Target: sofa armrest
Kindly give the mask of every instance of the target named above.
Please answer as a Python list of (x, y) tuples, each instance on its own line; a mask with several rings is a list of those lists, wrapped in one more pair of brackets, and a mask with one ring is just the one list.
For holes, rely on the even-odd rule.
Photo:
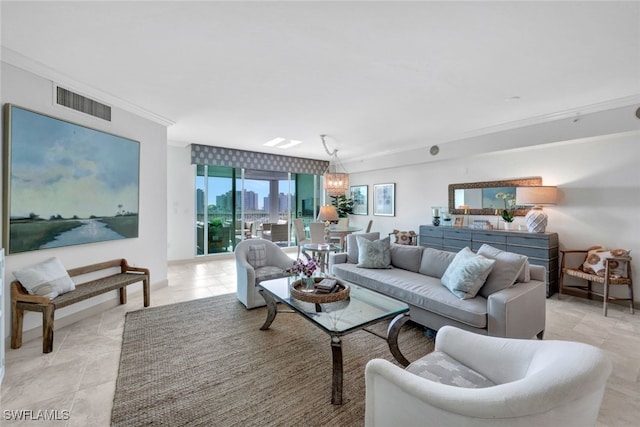
[(501, 337), (529, 339), (544, 331), (546, 319), (546, 281), (532, 280), (526, 283), (519, 283), (513, 286), (491, 294), (487, 300), (488, 326), (488, 335)]
[(343, 264), (347, 263), (347, 253), (345, 252), (342, 252), (338, 253), (329, 253), (328, 264), (328, 270), (329, 274), (333, 274), (333, 265), (338, 264)]
[(543, 266), (530, 264), (530, 280), (546, 282), (546, 268)]

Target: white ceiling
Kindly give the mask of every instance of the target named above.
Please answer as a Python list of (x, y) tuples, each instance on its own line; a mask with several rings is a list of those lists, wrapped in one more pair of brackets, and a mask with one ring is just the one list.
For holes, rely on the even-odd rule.
[[(342, 161), (383, 155), (449, 142), (471, 134), (482, 134), (513, 123), (543, 121), (589, 108), (597, 110), (640, 99), (640, 4), (636, 2), (181, 2), (1, 2), (3, 55), (28, 59), (99, 98), (119, 101), (175, 123), (168, 128), (169, 143), (179, 145), (195, 143), (323, 159), (327, 159), (318, 134), (328, 134), (329, 149), (338, 148)], [(305, 143), (287, 150), (263, 147), (263, 143), (276, 137), (301, 140)]]

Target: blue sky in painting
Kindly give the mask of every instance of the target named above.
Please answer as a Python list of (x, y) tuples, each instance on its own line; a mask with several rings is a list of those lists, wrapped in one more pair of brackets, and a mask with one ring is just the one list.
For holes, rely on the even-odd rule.
[(61, 215), (66, 218), (75, 215), (81, 218), (96, 216), (113, 216), (119, 210), (138, 213), (139, 142), (101, 132), (39, 114), (13, 106), (11, 120), (11, 217), (20, 217), (34, 213), (46, 219), (53, 215)]

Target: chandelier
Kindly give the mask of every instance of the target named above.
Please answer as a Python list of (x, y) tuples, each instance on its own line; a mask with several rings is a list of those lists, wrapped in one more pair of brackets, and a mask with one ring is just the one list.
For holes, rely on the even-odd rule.
[[(331, 156), (328, 167), (324, 174), (324, 188), (329, 196), (333, 196), (344, 195), (349, 188), (349, 176), (342, 166), (337, 156), (338, 149), (334, 149), (331, 153), (328, 149), (325, 140), (326, 135), (320, 135), (324, 149), (329, 156)], [(339, 172), (340, 167), (345, 172)]]

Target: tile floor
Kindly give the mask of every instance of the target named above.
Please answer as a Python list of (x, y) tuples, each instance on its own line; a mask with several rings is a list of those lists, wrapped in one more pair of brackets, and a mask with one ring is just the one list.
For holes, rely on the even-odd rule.
[[(41, 339), (24, 342), (22, 349), (7, 349), (5, 378), (1, 386), (0, 409), (0, 425), (108, 426), (116, 380), (125, 312), (142, 308), (142, 292), (129, 294), (128, 304), (114, 308), (56, 331), (53, 352), (47, 355), (41, 354)], [(607, 318), (602, 316), (600, 304), (583, 299), (564, 296), (559, 300), (555, 296), (547, 300), (547, 330), (544, 339), (564, 339), (588, 343), (604, 349), (613, 361), (614, 370), (608, 384), (597, 426), (640, 426), (640, 312), (630, 316), (627, 308), (613, 305)], [(168, 273), (169, 286), (158, 290), (152, 290), (152, 306), (235, 292), (235, 264), (231, 258), (198, 263), (170, 265)], [(9, 419), (15, 410), (32, 410), (35, 418), (40, 410), (59, 411), (48, 413), (58, 417), (59, 421), (15, 421)]]

